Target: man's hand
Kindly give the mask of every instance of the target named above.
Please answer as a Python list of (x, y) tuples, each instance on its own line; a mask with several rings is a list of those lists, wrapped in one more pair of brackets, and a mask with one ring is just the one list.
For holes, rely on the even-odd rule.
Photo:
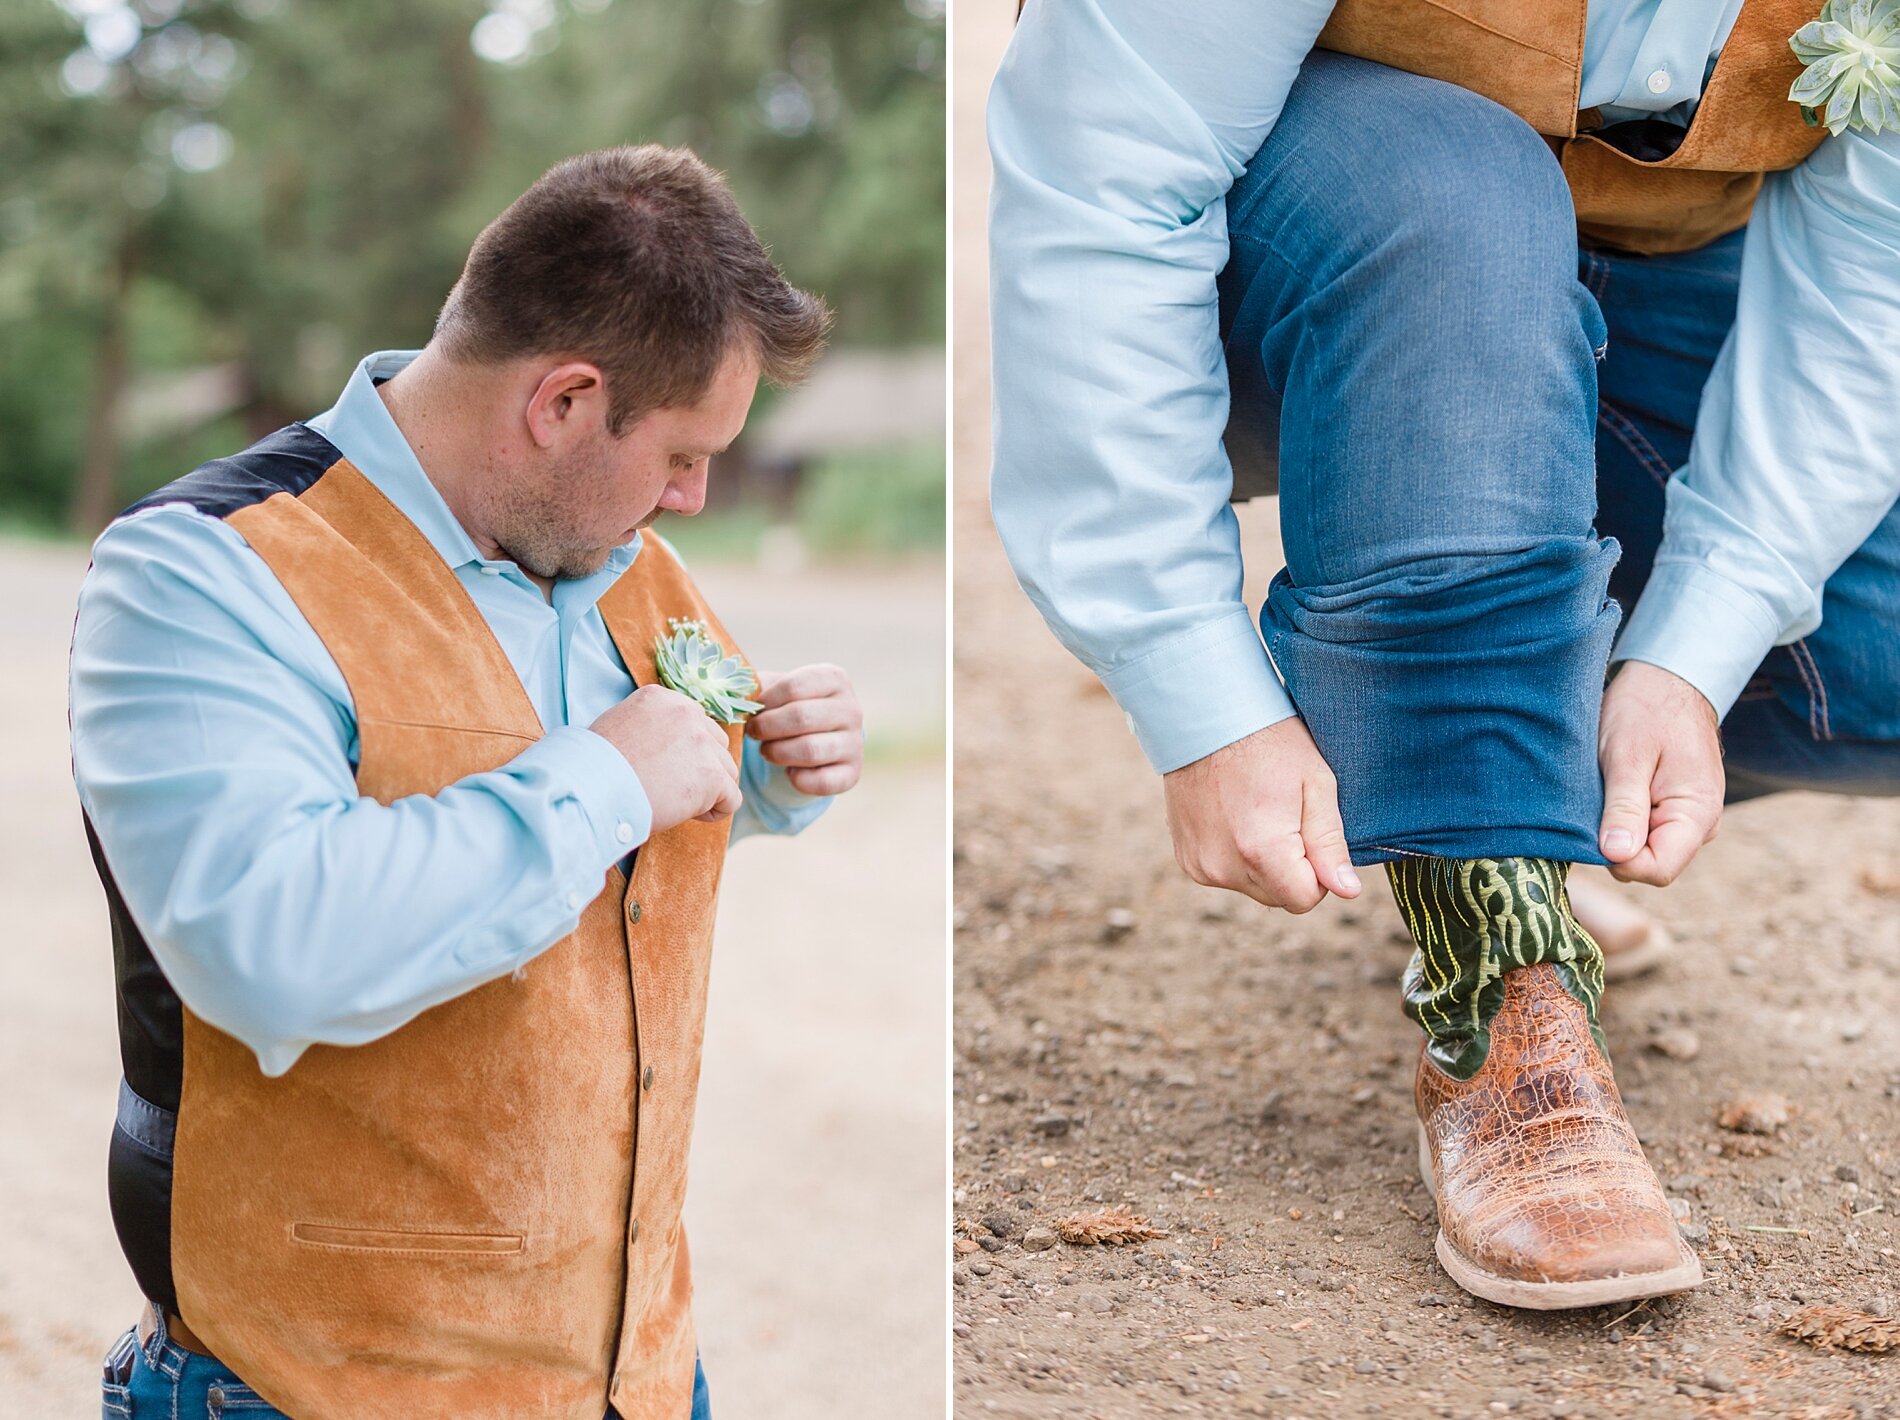
[(1264, 904), (1303, 914), (1318, 904), (1329, 891), (1348, 898), (1358, 896), (1362, 886), (1350, 862), (1338, 808), (1336, 781), (1300, 718), (1288, 718), (1163, 776), (1167, 813), (1178, 863), (1195, 882), (1241, 892)]
[(1691, 685), (1674, 674), (1645, 662), (1622, 662), (1607, 687), (1601, 709), (1599, 756), (1605, 783), (1605, 806), (1598, 843), (1618, 880), (1666, 885), (1679, 875), (1701, 846), (1715, 837), (1722, 807), (1725, 783), (1714, 707)]
[(659, 685), (641, 686), (594, 721), (590, 728), (614, 745), (634, 768), (649, 801), (653, 834), (692, 818), (713, 823), (730, 816), (740, 807), (739, 771), (725, 728), (711, 719), (700, 705), (686, 696)]
[(781, 674), (759, 671), (760, 690), (756, 698), (764, 708), (751, 717), (745, 733), (760, 742), (763, 758), (786, 769), (789, 781), (798, 792), (815, 797), (842, 794), (859, 782), (863, 759), (862, 712), (848, 675), (835, 665), (819, 664)]

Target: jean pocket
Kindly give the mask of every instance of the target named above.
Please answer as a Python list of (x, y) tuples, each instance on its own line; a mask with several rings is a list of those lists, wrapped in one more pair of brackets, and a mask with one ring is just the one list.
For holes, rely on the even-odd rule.
[(363, 1252), (378, 1252), (417, 1255), (509, 1255), (524, 1252), (524, 1238), (522, 1234), (402, 1230), (335, 1226), (305, 1222), (292, 1223), (289, 1233), (293, 1241), (308, 1246)]
[(102, 1378), (102, 1420), (125, 1420), (132, 1415), (132, 1395), (130, 1385), (137, 1362), (137, 1330), (135, 1326), (120, 1336), (104, 1360)]
[(207, 1414), (210, 1420), (226, 1415), (243, 1415), (251, 1417), (278, 1416), (283, 1414), (248, 1386), (236, 1380), (213, 1382), (207, 1393)]

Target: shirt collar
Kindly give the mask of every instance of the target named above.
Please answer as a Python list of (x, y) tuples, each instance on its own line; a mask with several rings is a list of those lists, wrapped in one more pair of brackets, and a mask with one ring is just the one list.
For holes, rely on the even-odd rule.
[[(396, 375), (421, 353), (418, 349), (373, 352), (360, 360), (335, 405), (305, 424), (325, 438), (395, 505), (423, 534), (452, 571), (472, 562), (485, 567), (514, 570), (514, 563), (484, 559), (425, 472), (376, 389), (376, 382)], [(638, 533), (633, 539), (614, 550), (601, 570), (577, 583), (598, 594), (633, 563), (642, 542)], [(556, 583), (557, 595), (566, 583)]]

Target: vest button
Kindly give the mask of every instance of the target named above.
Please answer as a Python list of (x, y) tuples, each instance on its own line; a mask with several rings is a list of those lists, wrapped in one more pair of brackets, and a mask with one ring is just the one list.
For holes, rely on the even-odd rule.
[(649, 1064), (644, 1070), (642, 1077), (642, 1088), (649, 1091), (653, 1088), (654, 1080), (654, 1068)]
[(637, 924), (641, 921), (641, 904), (636, 900), (630, 900), (627, 904), (626, 909), (627, 917), (630, 923)]
[(631, 1222), (629, 1234), (629, 1244), (637, 1243), (640, 1230), (640, 1221), (636, 1218)]

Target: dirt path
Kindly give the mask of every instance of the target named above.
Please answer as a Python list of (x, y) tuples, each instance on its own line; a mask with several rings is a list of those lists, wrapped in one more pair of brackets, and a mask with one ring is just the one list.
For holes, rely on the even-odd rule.
[[(700, 580), (755, 660), (773, 667), (831, 658), (855, 670), (874, 737), (905, 749), (873, 765), (864, 785), (797, 842), (751, 841), (735, 852), (724, 888), (689, 1205), (702, 1347), (719, 1414), (815, 1420), (928, 1416), (941, 1413), (944, 1314), (942, 1249), (944, 800), (942, 757), (942, 569), (927, 565), (884, 572), (820, 571), (780, 587), (751, 572), (700, 567)], [(74, 595), (86, 564), (84, 550), (7, 540), (0, 547), (0, 837), (0, 898), (10, 926), (5, 962), (12, 988), (0, 1002), (0, 1204), (10, 1235), (0, 1254), (0, 1416), (95, 1414), (99, 1358), (136, 1314), (139, 1299), (111, 1234), (103, 1169), (118, 1074), (104, 905), (84, 847), (67, 761), (64, 674)]]
[[(1396, 984), (1406, 953), (1382, 874), (1364, 899), (1297, 919), (1190, 885), (1174, 868), (1155, 782), (1109, 698), (1055, 645), (1011, 581), (981, 501), (986, 454), (980, 101), (1007, 35), (1009, 5), (959, 10), (957, 70), (957, 634), (955, 1214), (1009, 1235), (955, 1265), (957, 1414), (1110, 1420), (1158, 1415), (1860, 1417), (1900, 1415), (1900, 1357), (1827, 1356), (1773, 1334), (1776, 1322), (1806, 1300), (1893, 1311), (1900, 1290), (1900, 802), (1787, 796), (1732, 809), (1719, 839), (1674, 889), (1642, 895), (1680, 938), (1680, 961), (1649, 981), (1611, 988), (1605, 1026), (1630, 1110), (1708, 1271), (1702, 1290), (1630, 1313), (1517, 1314), (1464, 1298), (1432, 1259), (1432, 1200), (1414, 1172), (1410, 1082), (1416, 1035), (1398, 1012)], [(1141, 1247), (1023, 1249), (1022, 1232), (1107, 1203), (1128, 1205), (1168, 1234)], [(1718, 1104), (1748, 1089), (1783, 1092), (1797, 1112), (1781, 1135), (1758, 1143), (1716, 1127)], [(1270, 504), (1244, 512), (1255, 605), (1277, 560)]]

